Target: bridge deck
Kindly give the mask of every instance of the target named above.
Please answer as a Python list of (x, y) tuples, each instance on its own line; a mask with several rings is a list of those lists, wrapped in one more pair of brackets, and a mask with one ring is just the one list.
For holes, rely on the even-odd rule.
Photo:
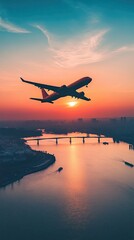
[(56, 137), (50, 137), (44, 138), (40, 138), (26, 139), (26, 141), (34, 141), (47, 140), (56, 139), (54, 140), (59, 139), (71, 139), (69, 138), (74, 139), (79, 138), (77, 139), (90, 138), (88, 139), (93, 138), (98, 138), (96, 139), (101, 138), (108, 138), (110, 137), (100, 136), (90, 136), (92, 137), (88, 136), (58, 136)]

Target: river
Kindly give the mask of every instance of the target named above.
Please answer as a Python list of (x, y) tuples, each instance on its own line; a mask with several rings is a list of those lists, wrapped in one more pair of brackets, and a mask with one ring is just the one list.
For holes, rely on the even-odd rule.
[[(134, 168), (125, 165), (123, 161), (127, 161), (134, 164), (134, 151), (129, 149), (129, 145), (123, 142), (117, 143), (113, 143), (113, 139), (101, 139), (100, 143), (95, 139), (86, 139), (84, 145), (81, 139), (72, 139), (72, 144), (69, 143), (69, 139), (60, 139), (56, 146), (55, 140), (45, 140), (41, 141), (38, 147), (35, 142), (30, 141), (29, 144), (33, 149), (46, 151), (56, 156), (56, 162), (52, 166), (45, 170), (26, 176), (20, 181), (1, 189), (0, 190), (0, 240), (29, 240), (27, 239), (35, 240), (89, 240), (134, 240)], [(55, 171), (60, 167), (64, 167), (61, 172)], [(56, 135), (46, 134), (43, 135), (49, 137)], [(108, 145), (103, 144), (104, 141), (109, 141)], [(77, 132), (68, 135), (76, 136)]]

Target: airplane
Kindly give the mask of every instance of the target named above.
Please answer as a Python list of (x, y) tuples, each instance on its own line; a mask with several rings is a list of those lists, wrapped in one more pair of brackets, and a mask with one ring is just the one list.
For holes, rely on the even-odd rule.
[[(61, 87), (44, 84), (35, 82), (27, 81), (29, 80), (24, 80), (24, 79), (20, 77), (21, 81), (26, 83), (31, 84), (41, 89), (42, 93), (42, 99), (40, 98), (29, 98), (33, 100), (40, 101), (42, 103), (48, 102), (49, 103), (54, 103), (54, 101), (62, 97), (70, 96), (73, 97), (84, 100), (89, 101), (92, 99), (85, 97), (85, 95), (83, 91), (81, 92), (77, 92), (76, 90), (86, 85), (87, 88), (88, 84), (92, 81), (92, 78), (88, 77), (84, 77), (67, 86), (66, 85), (62, 85)], [(45, 90), (45, 89), (50, 90), (55, 92), (49, 95), (48, 94)]]

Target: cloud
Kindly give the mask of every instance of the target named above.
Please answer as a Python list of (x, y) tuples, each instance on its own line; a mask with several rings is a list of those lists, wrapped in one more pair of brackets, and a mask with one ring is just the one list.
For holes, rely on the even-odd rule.
[(87, 64), (96, 62), (100, 61), (104, 57), (105, 51), (101, 50), (100, 52), (99, 48), (98, 48), (102, 40), (104, 35), (106, 34), (107, 30), (103, 30), (93, 35), (88, 34), (81, 39), (77, 41), (76, 39), (71, 41), (69, 44), (65, 44), (64, 46), (59, 49), (51, 49), (51, 50), (54, 54), (55, 61), (59, 66), (64, 67), (72, 67), (83, 64)]
[(43, 28), (43, 27), (37, 24), (36, 24), (32, 25), (32, 26), (38, 29), (44, 34), (47, 39), (49, 45), (51, 45), (51, 38), (50, 33), (46, 30), (48, 29)]
[(72, 38), (64, 42), (60, 42), (54, 35), (50, 34), (48, 30), (43, 27), (39, 25), (33, 25), (37, 28), (44, 34), (48, 41), (48, 49), (51, 54), (52, 57), (55, 64), (59, 66), (64, 68), (75, 67), (79, 65), (87, 64), (91, 64), (96, 62), (100, 62), (116, 54), (117, 54), (130, 51), (134, 51), (134, 46), (123, 46), (116, 49), (110, 50), (105, 47), (101, 47), (105, 36), (109, 30), (107, 29), (100, 30), (96, 32), (88, 33), (84, 34), (79, 37), (75, 38)]
[(113, 53), (121, 53), (125, 52), (134, 51), (134, 45), (131, 46), (131, 45), (127, 46), (123, 46), (113, 51)]
[(82, 64), (86, 64), (95, 62), (99, 61), (103, 58), (104, 52), (97, 49), (101, 43), (104, 36), (107, 32), (108, 31), (107, 29), (99, 31), (98, 32), (93, 34), (89, 33), (85, 34), (85, 35), (78, 39), (73, 39), (66, 41), (68, 42), (61, 43), (57, 41), (56, 37), (51, 38), (51, 34), (44, 28), (38, 25), (33, 25), (37, 28), (44, 34), (48, 41), (49, 46), (49, 50), (51, 51), (54, 61), (56, 64), (62, 67), (73, 67)]
[(19, 33), (29, 33), (29, 31), (25, 29), (19, 27), (9, 22), (4, 20), (0, 17), (0, 30), (4, 30), (8, 32)]

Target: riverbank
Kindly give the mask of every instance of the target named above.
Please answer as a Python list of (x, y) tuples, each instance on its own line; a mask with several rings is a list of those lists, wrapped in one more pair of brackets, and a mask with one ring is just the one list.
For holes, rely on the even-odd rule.
[(12, 137), (3, 137), (1, 138), (0, 139), (0, 187), (4, 187), (5, 186), (21, 179), (25, 176), (45, 169), (55, 162), (55, 156), (51, 154), (39, 151), (32, 150), (25, 142), (23, 139), (20, 139)]

